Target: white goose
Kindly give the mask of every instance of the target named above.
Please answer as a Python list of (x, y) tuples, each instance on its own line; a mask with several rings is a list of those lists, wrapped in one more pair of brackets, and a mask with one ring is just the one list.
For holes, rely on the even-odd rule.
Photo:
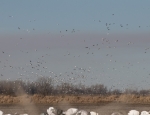
[(124, 115), (122, 113), (118, 112), (114, 112), (110, 115)]
[(78, 111), (78, 109), (76, 108), (69, 108), (67, 111), (63, 112), (63, 114), (68, 115), (75, 115)]
[(139, 115), (139, 111), (135, 110), (130, 110), (128, 114), (129, 115)]
[(0, 115), (3, 115), (3, 113), (0, 109)]
[(90, 112), (88, 112), (84, 110), (81, 110), (77, 112), (76, 115), (90, 115)]
[(10, 114), (4, 114), (3, 111), (0, 110), (0, 115), (12, 115)]
[[(49, 109), (47, 109), (47, 114), (50, 115), (62, 115), (63, 111), (60, 109), (52, 107), (49, 107)], [(44, 113), (43, 112), (43, 114), (44, 114)]]
[(150, 115), (150, 113), (147, 111), (143, 111), (142, 110), (141, 115)]
[(47, 109), (47, 111), (48, 115), (55, 115), (56, 111), (57, 110), (53, 107), (49, 107), (49, 109)]
[(93, 111), (92, 112), (91, 110), (90, 115), (99, 115), (99, 114)]

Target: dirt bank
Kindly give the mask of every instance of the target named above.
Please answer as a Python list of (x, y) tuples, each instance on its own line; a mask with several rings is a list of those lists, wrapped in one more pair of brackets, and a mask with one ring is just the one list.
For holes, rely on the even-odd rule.
[(116, 96), (118, 95), (104, 96), (90, 96), (86, 95), (82, 96), (67, 96), (69, 95), (61, 96), (51, 96), (35, 95), (32, 96), (28, 95), (16, 96), (4, 95), (0, 95), (0, 104), (20, 104), (24, 103), (25, 104), (56, 104), (60, 103), (65, 104), (65, 103), (80, 104), (86, 104), (93, 103), (91, 104), (107, 103), (112, 102), (119, 103), (136, 104), (150, 104), (150, 96), (144, 96), (128, 95), (124, 95)]

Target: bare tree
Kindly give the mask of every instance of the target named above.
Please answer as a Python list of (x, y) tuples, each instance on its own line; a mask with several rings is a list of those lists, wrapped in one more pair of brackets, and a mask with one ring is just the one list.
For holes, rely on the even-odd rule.
[(116, 89), (112, 91), (111, 90), (111, 94), (116, 95), (121, 95), (122, 94), (121, 90), (117, 89)]
[(42, 77), (38, 78), (36, 82), (37, 82), (37, 88), (36, 86), (37, 90), (37, 93), (40, 94), (44, 95), (48, 95), (52, 94), (53, 87), (52, 83), (52, 79), (48, 77)]
[(148, 90), (143, 90), (145, 89), (139, 91), (139, 93), (140, 95), (145, 96), (150, 94), (150, 91)]
[(107, 94), (107, 90), (108, 92), (107, 88), (108, 87), (106, 87), (102, 84), (95, 84), (97, 85), (92, 85), (91, 88), (93, 92), (91, 93), (95, 94), (99, 94), (103, 95)]

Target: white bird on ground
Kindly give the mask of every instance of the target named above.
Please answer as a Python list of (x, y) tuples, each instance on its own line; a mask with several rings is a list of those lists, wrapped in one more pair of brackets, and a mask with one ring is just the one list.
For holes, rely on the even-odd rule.
[(42, 113), (39, 115), (48, 115), (46, 113)]
[(4, 114), (0, 109), (0, 115), (12, 115), (10, 114)]
[(49, 107), (49, 109), (47, 109), (47, 111), (48, 115), (55, 115), (56, 111), (57, 110), (53, 107)]
[[(27, 115), (29, 114), (25, 113), (20, 114), (16, 112), (16, 113), (13, 114), (16, 115)], [(6, 115), (13, 115), (11, 114), (3, 114)]]
[(147, 111), (143, 111), (142, 110), (141, 115), (150, 115), (150, 113)]
[(122, 113), (118, 112), (114, 112), (110, 115), (124, 115)]
[(76, 108), (69, 108), (67, 111), (63, 112), (63, 114), (68, 115), (75, 115), (78, 111), (78, 109)]
[(0, 115), (3, 115), (3, 113), (0, 109)]
[(49, 107), (49, 109), (47, 109), (47, 111), (48, 115), (62, 115), (63, 111), (60, 109), (55, 108), (53, 107)]
[(130, 110), (128, 114), (129, 115), (139, 115), (139, 111), (135, 110)]
[(90, 115), (99, 115), (99, 114), (93, 111), (92, 112), (91, 110)]
[(90, 115), (90, 112), (88, 112), (84, 110), (81, 110), (77, 112), (76, 115)]

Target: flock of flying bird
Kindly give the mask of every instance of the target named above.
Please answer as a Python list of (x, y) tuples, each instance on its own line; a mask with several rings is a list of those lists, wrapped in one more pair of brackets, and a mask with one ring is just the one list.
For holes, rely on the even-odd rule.
[[(114, 55), (110, 52), (104, 54), (105, 56), (104, 58), (108, 59), (108, 62), (101, 62), (100, 64), (105, 66), (106, 63), (109, 63), (109, 65), (114, 64), (114, 65), (113, 69), (108, 66), (108, 68), (103, 67), (99, 69), (92, 71), (91, 66), (86, 68), (75, 65), (74, 66), (73, 70), (59, 73), (53, 71), (48, 68), (49, 64), (49, 60), (46, 59), (52, 56), (51, 55), (50, 52), (46, 52), (46, 54), (42, 54), (41, 57), (36, 58), (28, 60), (28, 62), (26, 62), (26, 65), (17, 67), (16, 65), (10, 65), (9, 60), (10, 59), (12, 55), (9, 55), (6, 50), (5, 52), (3, 49), (2, 54), (3, 57), (9, 56), (8, 60), (6, 60), (0, 61), (0, 68), (2, 72), (0, 73), (0, 77), (3, 78), (7, 76), (3, 70), (7, 69), (18, 77), (22, 79), (26, 78), (29, 79), (37, 77), (46, 76), (53, 77), (58, 84), (64, 82), (70, 82), (74, 83), (77, 82), (82, 81), (83, 85), (87, 81), (91, 81), (98, 82), (98, 83), (102, 82), (102, 79), (107, 79), (112, 81), (115, 79), (110, 77), (110, 75), (107, 75), (107, 70), (110, 69), (115, 73), (122, 73), (119, 71), (117, 71), (121, 68), (129, 69), (132, 68), (135, 63), (131, 62), (127, 62), (128, 64), (129, 65), (124, 65), (117, 70), (117, 67), (115, 67), (115, 63), (117, 65), (118, 64), (117, 60), (113, 57)], [(107, 38), (109, 34), (115, 25), (121, 28), (122, 29), (128, 29), (133, 25), (131, 25), (127, 23), (109, 22), (105, 22), (101, 19), (100, 21), (98, 18), (97, 22), (103, 26), (105, 26), (105, 32), (108, 32), (106, 36), (107, 37), (100, 38), (100, 41), (95, 43), (91, 43), (89, 46), (88, 40), (84, 39), (83, 42), (85, 46), (84, 45), (82, 50), (86, 52), (82, 53), (87, 55), (86, 58), (91, 58), (90, 60), (95, 61), (91, 57), (91, 54), (94, 58), (96, 54), (103, 56), (103, 54), (100, 54), (104, 47), (110, 49), (118, 49), (115, 45), (119, 44), (120, 40), (119, 41), (117, 37), (113, 42), (113, 44), (111, 44), (112, 42), (111, 38)], [(71, 52), (66, 51), (64, 55), (66, 59), (75, 58), (74, 60), (82, 60), (82, 54), (77, 55)], [(77, 32), (76, 29), (63, 29), (65, 30), (60, 30), (58, 31), (61, 36), (61, 37), (65, 35), (64, 33), (69, 33), (69, 32), (73, 33)], [(20, 55), (28, 54), (33, 53), (39, 53), (38, 49), (35, 49), (35, 52), (31, 52), (23, 49), (20, 50)], [(112, 87), (122, 85), (121, 87), (123, 87), (127, 84), (122, 84), (123, 80), (121, 80), (116, 84), (112, 84)], [(27, 29), (23, 29), (25, 28), (18, 26), (20, 27), (15, 27), (20, 31), (25, 30), (31, 33), (31, 30)], [(20, 45), (24, 44), (24, 39), (26, 38), (21, 37), (19, 41)], [(149, 47), (145, 47), (145, 50), (143, 50), (144, 53), (148, 53)], [(133, 43), (130, 41), (125, 44), (130, 47)], [(30, 23), (36, 22), (36, 20), (29, 20)], [(144, 29), (144, 26), (140, 25), (136, 26), (139, 28), (143, 27)], [(100, 71), (98, 75), (94, 76), (97, 71)], [(14, 18), (14, 16), (10, 15), (9, 16), (10, 19)], [(51, 50), (48, 45), (46, 51)], [(115, 16), (117, 14), (112, 13), (111, 16)], [(32, 30), (36, 31), (36, 29), (32, 27)], [(133, 81), (127, 81), (129, 83)], [(100, 75), (101, 79), (98, 78)], [(61, 24), (57, 24), (58, 26)], [(146, 27), (150, 27), (150, 26), (146, 26)], [(88, 80), (84, 79), (87, 78)], [(62, 55), (58, 55), (61, 56), (63, 56)], [(64, 40), (63, 38), (62, 41)], [(98, 53), (96, 52), (99, 51)], [(81, 59), (76, 59), (79, 58)]]
[[(68, 82), (77, 82), (81, 78), (84, 84), (85, 82), (86, 77), (88, 80), (88, 76), (83, 76), (85, 75), (83, 74), (88, 75), (88, 74), (93, 75), (91, 66), (86, 68), (76, 65), (72, 68), (71, 72), (57, 73), (52, 70), (48, 70), (50, 69), (45, 64), (49, 65), (48, 60), (46, 58), (50, 56), (49, 52), (43, 55), (43, 53), (40, 57), (36, 57), (31, 59), (26, 62), (25, 61), (26, 65), (17, 67), (19, 66), (15, 65), (10, 65), (11, 55), (8, 54), (7, 51), (3, 50), (0, 55), (3, 57), (3, 60), (0, 60), (0, 76), (1, 78), (6, 77), (4, 70), (8, 69), (11, 73), (16, 72), (19, 77), (20, 78), (27, 77), (27, 78), (43, 76), (48, 75), (51, 77), (54, 77), (55, 81), (59, 83), (67, 81)], [(105, 47), (109, 49), (116, 49), (116, 46), (111, 44), (112, 43), (111, 39), (107, 38), (108, 36), (105, 37), (101, 39), (100, 43), (94, 43), (86, 45), (87, 40), (82, 40), (85, 44), (85, 46), (83, 46), (84, 52), (87, 56), (88, 59), (88, 57), (96, 55), (95, 51), (99, 51)], [(80, 110), (76, 108), (70, 108), (67, 110), (63, 112), (64, 111), (53, 107), (49, 107), (47, 110), (47, 113), (42, 113), (39, 115), (97, 115), (101, 114), (93, 111)], [(97, 20), (98, 24), (101, 24), (108, 33), (106, 34), (109, 35), (114, 26), (120, 27), (120, 29), (131, 30), (130, 28), (132, 24), (131, 25), (127, 23), (107, 22), (103, 22), (103, 20)], [(130, 110), (127, 115), (150, 115), (150, 111), (144, 111), (140, 112), (136, 110)], [(112, 53), (107, 53), (106, 51), (104, 58), (108, 58), (109, 62), (107, 63), (111, 62), (120, 63), (114, 58)], [(24, 28), (20, 26), (16, 26), (17, 30), (21, 32), (22, 30), (27, 32), (29, 33), (36, 32), (36, 28), (32, 27), (32, 29), (24, 29)], [(63, 29), (65, 30), (60, 30), (58, 31), (61, 36), (61, 38), (64, 38), (64, 32), (67, 33), (69, 32), (74, 33), (78, 31), (79, 30), (73, 29), (71, 30), (67, 29)], [(81, 59), (82, 55), (75, 55), (71, 52), (64, 52), (66, 53), (62, 56), (75, 58), (77, 57)], [(122, 65), (122, 68), (127, 68), (132, 69), (133, 65), (137, 64), (133, 62), (128, 62), (127, 61), (128, 65)], [(102, 67), (104, 68), (100, 68), (101, 73), (100, 76), (104, 76), (106, 80), (105, 74), (107, 76), (106, 68)], [(139, 29), (145, 28), (145, 27), (149, 29), (150, 25), (145, 26), (140, 24), (136, 26)], [(20, 50), (20, 55), (24, 55), (24, 53), (29, 54), (30, 52), (30, 51), (26, 51), (23, 49)], [(142, 50), (144, 54), (148, 53), (148, 52), (150, 48), (148, 47), (144, 47), (146, 48)], [(119, 112), (115, 112), (110, 115), (123, 115), (123, 114)], [(134, 43), (130, 41), (125, 44), (129, 47)], [(19, 42), (21, 45), (25, 43), (23, 42), (24, 38), (22, 37), (20, 38), (21, 42)], [(90, 80), (92, 81), (94, 79), (99, 82), (97, 76), (96, 77), (92, 77)], [(3, 111), (0, 111), (0, 115), (12, 115), (10, 114), (4, 114)], [(120, 42), (117, 37), (114, 42), (116, 43), (116, 44)], [(16, 114), (14, 115), (28, 115), (27, 113), (23, 114), (14, 113)], [(36, 20), (29, 20), (30, 24), (30, 26), (32, 22), (36, 22)], [(11, 19), (12, 19), (15, 17), (11, 15), (7, 16)], [(113, 79), (114, 78), (108, 78), (112, 83)], [(112, 70), (115, 71), (117, 70), (115, 66)], [(39, 52), (36, 48), (35, 52), (31, 52), (32, 53)], [(100, 64), (105, 65), (105, 61), (103, 64), (103, 62)], [(111, 16), (115, 16), (114, 12)], [(49, 46), (45, 46), (50, 50)], [(147, 84), (148, 80), (144, 82)], [(8, 56), (9, 57), (5, 58), (7, 54)], [(143, 61), (141, 62), (136, 62), (139, 63), (145, 62)], [(120, 65), (118, 68), (121, 69)], [(67, 77), (65, 79), (64, 75), (65, 76)], [(145, 73), (145, 68), (144, 71)], [(149, 77), (150, 73), (148, 76)]]
[[(100, 114), (101, 115), (101, 113), (98, 113), (94, 111), (90, 111), (82, 110), (81, 108), (81, 110), (77, 108), (69, 108), (69, 109), (65, 111), (52, 107), (50, 107), (48, 108), (46, 114), (45, 112), (40, 114), (41, 115), (99, 115)], [(141, 114), (139, 111), (135, 110), (130, 110), (128, 113), (128, 115), (150, 115), (150, 111), (141, 111)], [(111, 113), (111, 115), (125, 115), (123, 113), (119, 112), (115, 112)], [(0, 115), (13, 115), (11, 114), (5, 114), (1, 111), (0, 110)], [(26, 113), (22, 114), (15, 113), (14, 115), (30, 115)]]

